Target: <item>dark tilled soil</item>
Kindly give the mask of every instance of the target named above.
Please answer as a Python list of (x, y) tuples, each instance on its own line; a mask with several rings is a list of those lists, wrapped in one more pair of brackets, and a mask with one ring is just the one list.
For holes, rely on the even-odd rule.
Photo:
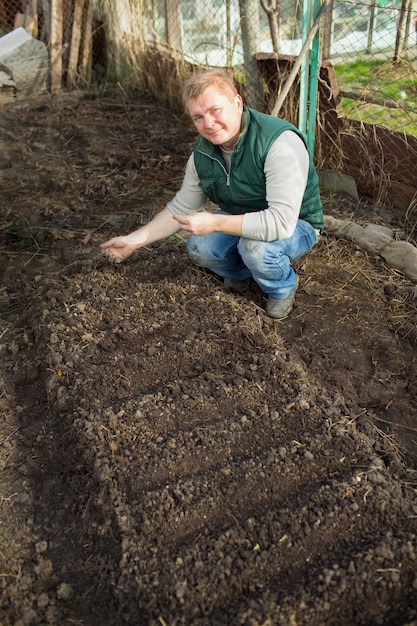
[[(100, 241), (144, 223), (177, 190), (194, 135), (186, 119), (143, 96), (127, 101), (112, 93), (93, 100), (76, 94), (5, 106), (0, 121), (3, 150), (13, 166), (0, 172), (1, 317), (0, 478), (0, 621), (1, 625), (174, 626), (183, 624), (236, 626), (417, 625), (416, 496), (417, 354), (409, 308), (398, 306), (410, 283), (351, 243), (324, 236), (309, 255), (297, 263), (300, 281), (295, 310), (284, 323), (265, 317), (263, 296), (254, 284), (246, 297), (228, 290), (216, 278), (197, 269), (187, 260), (182, 235), (141, 250), (122, 265), (110, 265), (99, 253)], [(387, 209), (336, 196), (323, 197), (326, 213), (361, 220), (378, 220), (401, 231), (401, 220)]]

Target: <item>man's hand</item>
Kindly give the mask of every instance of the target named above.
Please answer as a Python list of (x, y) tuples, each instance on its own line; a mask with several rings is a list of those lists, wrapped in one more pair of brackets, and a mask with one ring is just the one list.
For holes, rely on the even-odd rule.
[(100, 245), (103, 252), (111, 261), (119, 263), (129, 257), (133, 252), (142, 247), (171, 236), (179, 231), (179, 226), (176, 220), (174, 220), (171, 211), (166, 207), (161, 211), (149, 222), (145, 225), (127, 235), (115, 237)]
[(209, 234), (215, 231), (216, 218), (215, 215), (207, 212), (198, 212), (190, 215), (174, 216), (174, 219), (178, 222), (180, 229), (191, 233), (191, 234), (200, 236)]
[(133, 244), (129, 240), (129, 236), (119, 236), (113, 238), (106, 242), (100, 245), (100, 247), (105, 255), (112, 261), (116, 263), (119, 263), (123, 261), (127, 258), (136, 250), (138, 246)]
[(216, 232), (238, 236), (242, 236), (242, 228), (243, 214), (233, 215), (228, 214), (212, 213), (203, 211), (187, 215), (174, 217), (181, 229), (197, 236), (206, 235)]

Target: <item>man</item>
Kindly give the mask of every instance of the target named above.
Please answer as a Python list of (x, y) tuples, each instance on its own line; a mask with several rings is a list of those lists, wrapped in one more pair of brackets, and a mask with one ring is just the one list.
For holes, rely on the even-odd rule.
[[(192, 233), (187, 245), (188, 256), (199, 266), (210, 269), (225, 280), (225, 284), (241, 292), (245, 291), (252, 277), (267, 297), (266, 312), (272, 318), (285, 318), (292, 309), (298, 281), (291, 262), (305, 255), (314, 244), (324, 224), (317, 177), (303, 138), (297, 129), (286, 121), (246, 108), (231, 79), (222, 71), (208, 70), (187, 79), (184, 90), (185, 104), (199, 134), (188, 162), (182, 186), (172, 201), (146, 225), (126, 236), (116, 237), (101, 245), (103, 251), (112, 261), (121, 262), (137, 249), (182, 230)], [(203, 210), (207, 197), (220, 208), (214, 213)]]

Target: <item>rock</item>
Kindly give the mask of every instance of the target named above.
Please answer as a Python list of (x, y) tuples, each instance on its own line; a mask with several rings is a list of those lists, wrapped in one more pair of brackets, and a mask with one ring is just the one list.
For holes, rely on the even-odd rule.
[(74, 592), (72, 587), (68, 583), (63, 582), (59, 586), (57, 590), (57, 598), (63, 600), (67, 601), (72, 599), (74, 595)]
[(12, 80), (16, 87), (16, 92), (25, 95), (32, 95), (46, 91), (46, 82), (49, 70), (49, 56), (45, 44), (29, 35), (25, 29), (21, 28), (17, 28), (0, 38), (0, 69), (5, 72), (11, 74), (8, 80)]

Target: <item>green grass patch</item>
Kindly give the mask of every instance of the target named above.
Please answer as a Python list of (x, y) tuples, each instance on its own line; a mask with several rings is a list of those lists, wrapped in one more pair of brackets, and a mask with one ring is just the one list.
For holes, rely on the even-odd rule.
[[(382, 125), (393, 130), (417, 136), (417, 74), (409, 62), (402, 60), (397, 62), (371, 59), (373, 60), (358, 60), (348, 63), (336, 65), (334, 69), (339, 87), (354, 89), (372, 101), (356, 100), (349, 98), (342, 98), (343, 112), (347, 117), (367, 123)], [(389, 107), (385, 105), (387, 101), (395, 106)]]

